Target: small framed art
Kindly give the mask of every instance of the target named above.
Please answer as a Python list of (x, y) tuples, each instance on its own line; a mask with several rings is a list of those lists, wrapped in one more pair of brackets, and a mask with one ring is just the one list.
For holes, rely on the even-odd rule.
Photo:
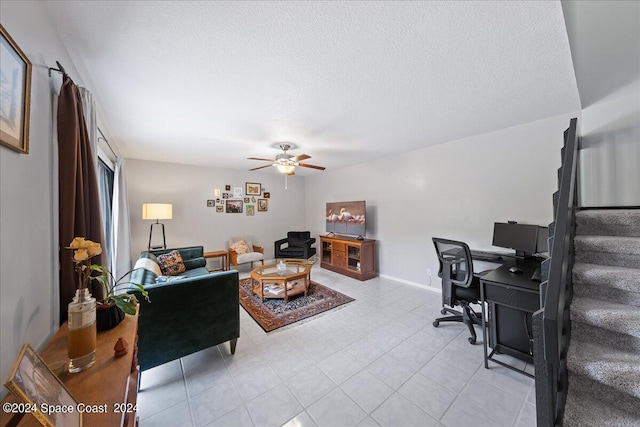
[[(63, 426), (82, 426), (82, 413), (77, 410), (78, 403), (55, 374), (49, 368), (34, 349), (28, 344), (24, 344), (18, 356), (5, 385), (22, 403), (23, 412), (30, 412), (42, 426), (48, 427)], [(66, 411), (44, 411), (43, 408), (70, 408)]]
[(258, 199), (257, 203), (258, 207), (258, 211), (268, 211), (268, 200), (266, 199)]
[(246, 182), (245, 185), (245, 194), (249, 196), (254, 195), (261, 195), (261, 185), (260, 183), (256, 183)]
[(226, 202), (226, 213), (242, 213), (243, 211), (243, 202), (244, 201), (240, 200), (227, 199)]
[(247, 205), (246, 208), (246, 215), (249, 216), (254, 216), (255, 214), (255, 206), (253, 205)]
[(29, 148), (28, 142), (29, 138), (30, 101), (32, 64), (0, 23), (0, 52), (1, 56), (0, 67), (0, 90), (2, 94), (2, 101), (0, 105), (0, 144), (21, 153), (28, 154)]

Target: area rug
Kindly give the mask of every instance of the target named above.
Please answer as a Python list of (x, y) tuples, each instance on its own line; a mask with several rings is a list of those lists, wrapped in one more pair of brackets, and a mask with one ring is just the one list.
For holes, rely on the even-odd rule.
[(286, 326), (331, 310), (337, 307), (355, 300), (348, 296), (312, 281), (308, 291), (307, 296), (301, 295), (292, 298), (286, 303), (281, 299), (266, 299), (262, 303), (259, 296), (253, 294), (251, 290), (251, 278), (240, 280), (240, 303), (250, 316), (267, 332)]

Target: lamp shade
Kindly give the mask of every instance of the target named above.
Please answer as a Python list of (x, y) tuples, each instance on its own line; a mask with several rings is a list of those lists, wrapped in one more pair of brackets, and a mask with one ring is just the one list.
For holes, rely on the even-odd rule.
[(145, 203), (142, 207), (142, 219), (160, 220), (161, 219), (172, 219), (172, 204), (149, 203)]

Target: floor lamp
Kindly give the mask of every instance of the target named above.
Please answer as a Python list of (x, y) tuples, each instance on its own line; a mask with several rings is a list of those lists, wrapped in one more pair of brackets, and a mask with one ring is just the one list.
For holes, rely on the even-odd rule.
[[(159, 222), (160, 219), (172, 219), (172, 204), (148, 203), (144, 203), (142, 207), (142, 220), (156, 220), (156, 223), (151, 223), (148, 246), (148, 251), (155, 249), (166, 249), (166, 241), (164, 224)], [(162, 230), (163, 246), (151, 246), (153, 229), (154, 225), (160, 225)]]

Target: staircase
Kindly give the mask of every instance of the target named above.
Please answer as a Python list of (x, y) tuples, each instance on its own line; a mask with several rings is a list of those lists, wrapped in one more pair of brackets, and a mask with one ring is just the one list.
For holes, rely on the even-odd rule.
[(640, 426), (640, 209), (609, 209), (605, 210), (584, 210), (576, 213), (576, 234), (574, 239), (573, 296), (570, 308), (571, 324), (571, 338), (567, 355), (568, 389), (564, 414), (564, 426), (570, 427), (599, 426)]

